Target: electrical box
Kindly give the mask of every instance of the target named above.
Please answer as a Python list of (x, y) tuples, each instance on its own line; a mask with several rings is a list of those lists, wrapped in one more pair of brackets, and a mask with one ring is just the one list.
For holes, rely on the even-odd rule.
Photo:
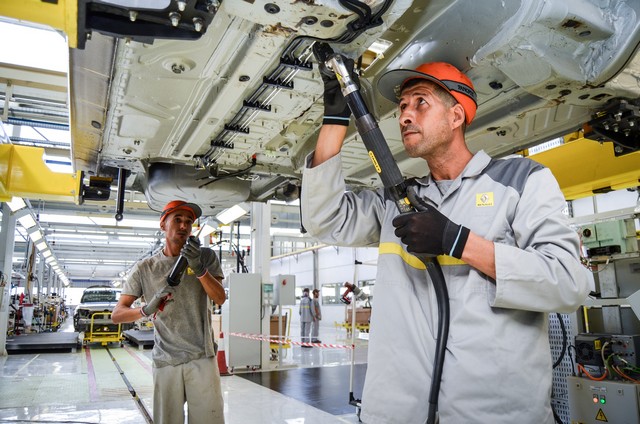
[(638, 354), (640, 354), (640, 335), (616, 335), (611, 337), (611, 349), (613, 354), (626, 361), (631, 365), (638, 368), (640, 364), (640, 358), (638, 358)]
[(583, 365), (598, 366), (603, 367), (604, 363), (602, 359), (602, 349), (605, 343), (610, 341), (610, 336), (601, 334), (578, 334), (575, 338), (575, 342), (576, 362)]
[(604, 367), (604, 363), (602, 357), (608, 357), (613, 354), (612, 360), (614, 365), (622, 365), (622, 359), (632, 366), (638, 367), (640, 363), (638, 356), (640, 353), (640, 335), (619, 335), (588, 333), (578, 334), (575, 338), (575, 342), (576, 362), (583, 365)]
[(567, 379), (571, 424), (601, 424), (606, 422), (619, 424), (640, 424), (640, 385), (631, 382), (611, 381), (613, 380), (595, 381), (582, 377), (568, 376)]
[(233, 336), (233, 333), (244, 333), (256, 335), (261, 334), (261, 313), (263, 309), (261, 305), (261, 274), (253, 273), (230, 273), (227, 278), (229, 293), (228, 299), (222, 306), (222, 324), (226, 345), (225, 350), (229, 367), (261, 366), (261, 342), (246, 338)]
[(274, 289), (274, 305), (296, 305), (295, 292), (296, 282), (295, 275), (284, 275), (280, 274), (272, 278)]

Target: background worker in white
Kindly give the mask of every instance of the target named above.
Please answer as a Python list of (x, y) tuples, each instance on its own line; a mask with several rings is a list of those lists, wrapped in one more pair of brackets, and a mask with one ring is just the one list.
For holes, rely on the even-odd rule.
[[(124, 286), (120, 299), (113, 312), (112, 318), (115, 323), (132, 322), (143, 316), (154, 315), (153, 379), (154, 383), (153, 418), (155, 424), (169, 424), (184, 423), (184, 403), (188, 403), (188, 424), (224, 424), (223, 402), (211, 324), (212, 301), (219, 305), (224, 303), (226, 296), (221, 282), (224, 277), (218, 258), (211, 249), (201, 248), (199, 240), (190, 236), (194, 222), (201, 214), (201, 209), (197, 205), (180, 201), (171, 201), (164, 207), (159, 226), (165, 233), (165, 246), (155, 255), (136, 264)], [(176, 287), (168, 286), (166, 280), (180, 254), (187, 258), (189, 266)], [(148, 300), (147, 305), (141, 308), (130, 308), (134, 301), (142, 295)]]
[[(309, 296), (309, 289), (304, 287), (302, 296), (300, 302), (299, 309), (301, 332), (301, 341), (304, 343), (309, 343), (310, 341), (311, 324), (313, 320), (313, 316), (311, 312), (311, 300)], [(307, 348), (312, 346), (301, 346)]]
[(321, 343), (321, 340), (319, 340), (319, 332), (320, 322), (322, 318), (321, 308), (319, 299), (319, 295), (320, 291), (317, 289), (312, 290), (311, 307), (312, 319), (311, 328), (311, 341), (314, 343)]
[(350, 113), (331, 78), (325, 74), (325, 117), (314, 153), (309, 156), (302, 180), (302, 220), (308, 232), (325, 243), (350, 246), (379, 246), (379, 260), (374, 295), (377, 301), (372, 313), (367, 369), (362, 400), (362, 420), (366, 423), (423, 423), (427, 420), (428, 400), (437, 331), (437, 307), (433, 288), (423, 263), (410, 253), (439, 255), (450, 298), (450, 330), (439, 399), (440, 424), (524, 422), (546, 424), (554, 423), (550, 402), (552, 373), (548, 334), (548, 312), (573, 312), (585, 299), (593, 283), (591, 274), (580, 264), (578, 235), (568, 227), (562, 211), (566, 204), (551, 171), (525, 158), (494, 160), (483, 152), (470, 153), (463, 134), (477, 112), (472, 82), (456, 68), (446, 63), (423, 64), (416, 70), (396, 70), (381, 76), (377, 86), (384, 96), (399, 103), (399, 122), (404, 146), (408, 156), (425, 159), (430, 174), (414, 181), (418, 196), (430, 205), (429, 211), (399, 216), (394, 202), (382, 190), (354, 192), (346, 191), (340, 155)]

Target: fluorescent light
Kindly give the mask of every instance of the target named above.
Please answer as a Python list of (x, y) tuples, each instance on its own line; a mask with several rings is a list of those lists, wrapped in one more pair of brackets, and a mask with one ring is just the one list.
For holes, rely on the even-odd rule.
[(26, 205), (22, 198), (18, 197), (12, 197), (11, 201), (7, 202), (6, 202), (8, 207), (9, 207), (12, 212), (15, 212), (21, 209), (26, 207)]
[(295, 199), (295, 200), (289, 202), (275, 199), (271, 199), (273, 200), (269, 200), (269, 203), (275, 205), (295, 206), (299, 206), (299, 199)]
[(36, 222), (31, 214), (27, 214), (22, 216), (23, 217), (18, 218), (18, 222), (26, 229), (33, 228), (36, 224)]
[[(79, 234), (67, 233), (65, 234), (57, 234), (53, 237), (58, 241), (69, 241), (66, 239), (73, 239), (74, 242), (85, 242), (89, 243), (95, 240), (102, 240), (106, 241), (109, 237), (105, 235), (95, 235)], [(50, 236), (51, 238), (51, 233)]]
[(238, 204), (224, 210), (216, 215), (216, 219), (225, 225), (230, 223), (247, 214), (249, 212), (240, 204)]
[(90, 265), (130, 265), (136, 262), (134, 259), (130, 260), (100, 260), (93, 258), (84, 259), (74, 258), (65, 259), (65, 264), (72, 265), (76, 265), (80, 264), (81, 265), (85, 264)]
[(45, 223), (57, 223), (83, 225), (93, 225), (94, 223), (89, 218), (85, 216), (73, 215), (63, 215), (53, 214), (41, 213), (39, 217), (41, 222)]
[(116, 221), (115, 218), (110, 218), (90, 217), (91, 220), (95, 222), (95, 224), (103, 226), (127, 227), (136, 228), (146, 228), (159, 229), (159, 219), (148, 220), (138, 219), (128, 219), (126, 218), (121, 221)]
[(205, 237), (215, 232), (216, 228), (209, 224), (209, 222), (208, 221), (203, 224), (202, 225), (202, 229), (200, 232), (199, 237)]
[(114, 217), (110, 217), (93, 215), (66, 215), (41, 213), (39, 217), (40, 222), (45, 223), (52, 223), (73, 224), (78, 225), (116, 227), (120, 228), (129, 227), (136, 229), (143, 228), (157, 229), (159, 226), (159, 219), (128, 219), (126, 218), (121, 221), (116, 221)]
[(42, 251), (48, 248), (46, 241), (43, 240), (42, 242), (36, 244), (36, 248), (40, 251)]
[(30, 239), (35, 243), (36, 243), (44, 237), (39, 229), (36, 231), (32, 232), (28, 234)]
[(46, 250), (41, 252), (43, 257), (46, 258), (50, 257), (51, 255), (52, 257), (52, 252), (50, 250)]
[(154, 245), (156, 240), (152, 241), (146, 241), (142, 240), (138, 241), (134, 240), (111, 240), (107, 243), (111, 246), (124, 246), (144, 248), (149, 248), (150, 245)]
[(47, 258), (46, 257), (45, 262), (49, 264), (53, 267), (52, 261), (53, 262), (55, 261), (55, 257), (51, 256)]
[(297, 236), (304, 237), (304, 234), (302, 234), (300, 229), (298, 228), (285, 228), (271, 227), (270, 230), (270, 235), (273, 236), (281, 235), (292, 236)]

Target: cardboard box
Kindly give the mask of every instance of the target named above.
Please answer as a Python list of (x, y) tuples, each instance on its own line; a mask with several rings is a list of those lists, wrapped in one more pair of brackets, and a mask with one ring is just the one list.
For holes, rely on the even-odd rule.
[[(371, 312), (371, 308), (364, 308), (360, 307), (356, 309), (356, 324), (369, 324)], [(347, 307), (345, 317), (345, 322), (351, 325), (352, 319), (352, 307)]]
[(281, 333), (278, 332), (278, 325), (279, 317), (276, 315), (272, 315), (270, 318), (270, 333), (271, 335), (275, 335), (277, 336), (279, 334), (283, 336), (286, 336), (286, 332), (287, 316), (285, 315), (282, 316), (281, 331)]

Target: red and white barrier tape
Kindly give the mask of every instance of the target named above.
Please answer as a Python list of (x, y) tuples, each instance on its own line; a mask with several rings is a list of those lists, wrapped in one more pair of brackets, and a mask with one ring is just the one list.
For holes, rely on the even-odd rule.
[(304, 346), (328, 348), (354, 349), (356, 345), (341, 345), (333, 344), (317, 343), (299, 342), (287, 340), (274, 339), (264, 335), (260, 334), (240, 333), (235, 333), (233, 332), (229, 335), (233, 336), (255, 340), (264, 341), (277, 344), (291, 344), (295, 345)]

